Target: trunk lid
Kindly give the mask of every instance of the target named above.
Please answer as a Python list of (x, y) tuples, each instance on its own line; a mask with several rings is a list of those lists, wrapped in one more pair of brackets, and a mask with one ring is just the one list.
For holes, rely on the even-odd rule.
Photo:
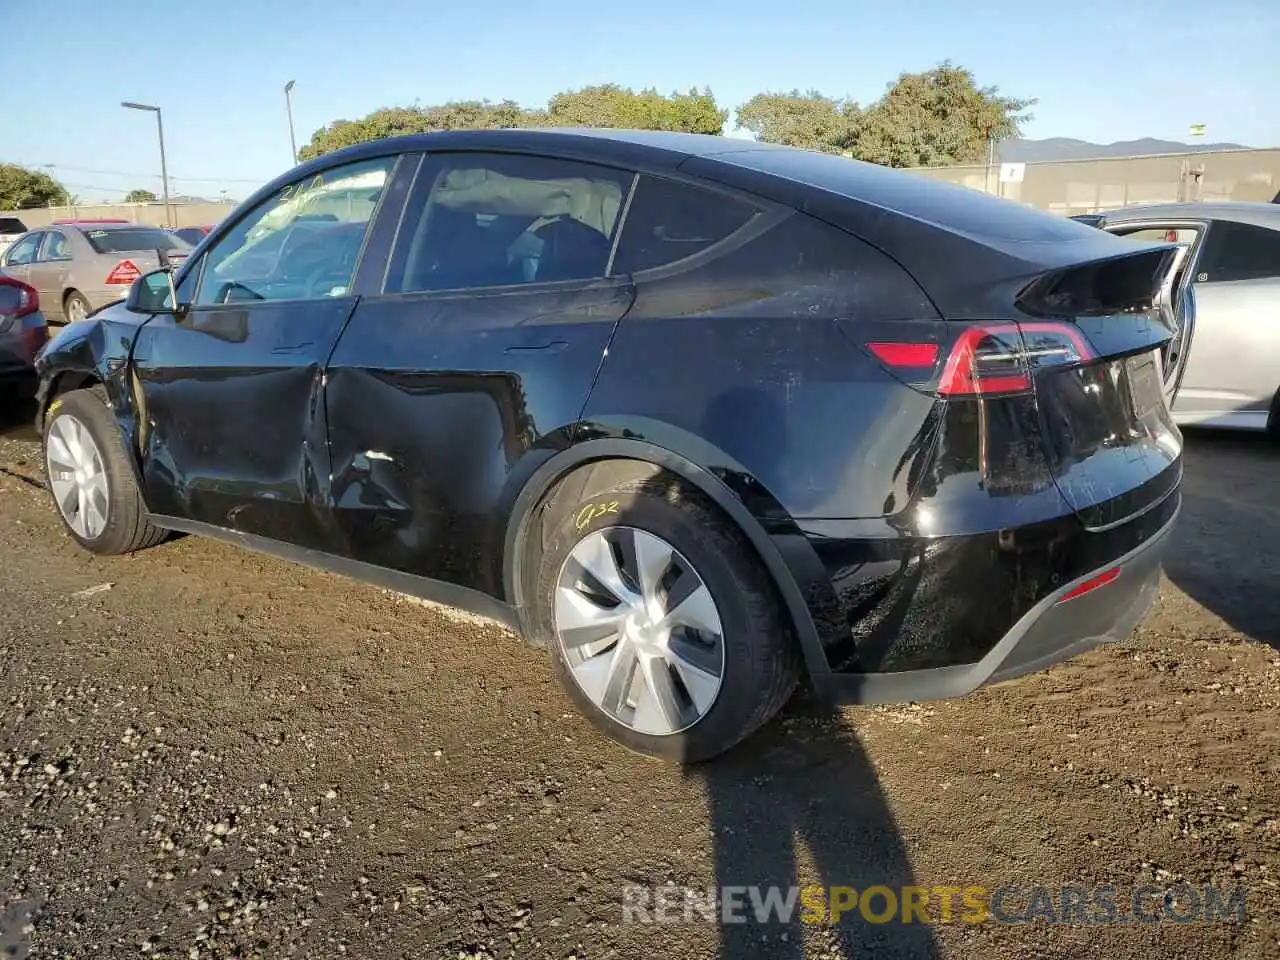
[[(1030, 283), (1017, 297), (1018, 310), (1035, 319), (1018, 323), (1032, 370), (1032, 384), (1041, 420), (1044, 451), (1058, 489), (1088, 528), (1098, 530), (1118, 525), (1156, 506), (1177, 487), (1181, 474), (1182, 437), (1170, 415), (1165, 370), (1179, 333), (1176, 317), (1161, 299), (1184, 251), (1169, 245), (1150, 245), (1129, 254), (1054, 270)], [(1078, 362), (1037, 364), (1040, 327), (1066, 328), (1077, 332), (1083, 349)]]

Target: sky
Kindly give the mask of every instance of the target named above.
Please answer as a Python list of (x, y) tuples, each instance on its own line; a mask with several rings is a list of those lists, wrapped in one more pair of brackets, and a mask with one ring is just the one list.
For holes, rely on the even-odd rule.
[(1187, 141), (1189, 124), (1206, 124), (1206, 140), (1280, 146), (1279, 0), (1023, 0), (698, 0), (619, 3), (579, 0), (460, 3), (330, 0), (129, 0), (0, 0), (3, 106), (0, 110), (0, 161), (46, 168), (83, 199), (119, 198), (132, 187), (160, 191), (155, 115), (120, 108), (123, 99), (161, 106), (172, 193), (240, 198), (292, 165), (283, 84), (294, 79), (293, 108), (299, 148), (323, 125), (382, 107), (465, 99), (513, 99), (526, 106), (544, 105), (555, 92), (605, 82), (666, 91), (710, 87), (720, 104), (732, 109), (760, 91), (810, 90), (869, 104), (902, 72), (921, 72), (948, 58), (1008, 95), (1039, 100), (1023, 134), (1037, 138), (1060, 136), (1105, 143), (1147, 136)]

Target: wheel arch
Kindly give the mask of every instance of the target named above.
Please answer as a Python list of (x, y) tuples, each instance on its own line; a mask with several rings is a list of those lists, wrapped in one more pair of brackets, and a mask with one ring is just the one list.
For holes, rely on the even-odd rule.
[(502, 585), (506, 597), (524, 624), (523, 565), (527, 540), (541, 505), (563, 480), (585, 466), (610, 461), (631, 461), (641, 466), (670, 472), (700, 492), (719, 508), (748, 539), (781, 597), (786, 614), (795, 632), (809, 675), (830, 672), (821, 639), (795, 573), (764, 526), (725, 482), (684, 455), (646, 440), (626, 438), (604, 438), (584, 441), (558, 453), (539, 466), (522, 487), (508, 516), (503, 545)]

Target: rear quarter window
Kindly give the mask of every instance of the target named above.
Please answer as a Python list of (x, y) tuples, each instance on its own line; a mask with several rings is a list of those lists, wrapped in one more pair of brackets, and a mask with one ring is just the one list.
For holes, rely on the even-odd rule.
[(89, 244), (96, 253), (102, 254), (160, 250), (165, 251), (186, 251), (190, 249), (190, 244), (164, 230), (147, 228), (130, 228), (126, 229), (112, 229), (86, 230), (84, 234)]
[(614, 274), (629, 274), (670, 264), (699, 253), (732, 235), (761, 212), (757, 206), (728, 196), (679, 182), (644, 175), (639, 181), (628, 211), (613, 268)]

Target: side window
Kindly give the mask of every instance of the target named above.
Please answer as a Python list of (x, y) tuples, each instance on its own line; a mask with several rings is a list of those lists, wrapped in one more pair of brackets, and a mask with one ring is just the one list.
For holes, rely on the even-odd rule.
[(70, 259), (70, 253), (67, 247), (66, 237), (60, 231), (51, 231), (45, 234), (45, 240), (39, 256), (39, 260), (48, 261)]
[(1203, 282), (1219, 282), (1280, 277), (1280, 231), (1248, 224), (1226, 221), (1215, 221), (1209, 230), (1203, 254), (1197, 267), (1196, 280)]
[(286, 187), (248, 213), (206, 253), (195, 305), (272, 300), (314, 299), (345, 295), (353, 278), (358, 255), (396, 158), (390, 156), (330, 169)]
[(1146, 242), (1161, 242), (1180, 243), (1186, 245), (1194, 243), (1197, 232), (1194, 228), (1150, 227), (1128, 230), (1118, 228), (1114, 231), (1117, 235), (1130, 239)]
[(461, 154), (427, 160), (414, 191), (388, 279), (387, 292), (431, 291), (600, 278), (605, 276), (621, 209), (635, 176), (631, 173), (563, 159), (511, 155)]
[(739, 200), (683, 183), (642, 175), (630, 205), (613, 268), (614, 274), (629, 274), (675, 262), (700, 252), (736, 232), (760, 212), (758, 208)]
[(5, 263), (11, 265), (23, 265), (31, 263), (35, 260), (38, 248), (44, 233), (35, 233), (27, 236), (12, 245), (5, 256)]

